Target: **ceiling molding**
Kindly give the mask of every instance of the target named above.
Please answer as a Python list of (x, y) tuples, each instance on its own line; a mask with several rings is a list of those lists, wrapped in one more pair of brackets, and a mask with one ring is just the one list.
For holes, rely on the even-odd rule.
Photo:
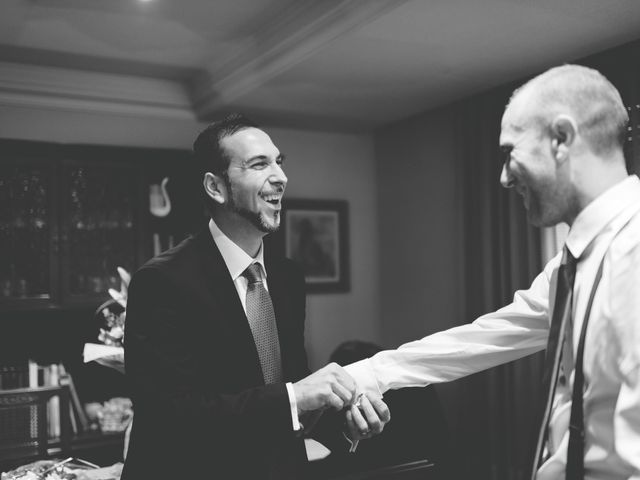
[(3, 62), (73, 70), (80, 70), (89, 72), (120, 75), (124, 76), (156, 78), (179, 82), (194, 76), (198, 72), (197, 68), (169, 66), (151, 62), (139, 61), (57, 51), (49, 49), (37, 48), (0, 44), (0, 57)]
[(188, 95), (180, 83), (167, 80), (111, 74), (106, 74), (76, 70), (9, 63), (0, 63), (0, 104), (14, 106), (52, 108), (86, 112), (132, 115), (187, 119), (194, 119)]
[(281, 18), (271, 24), (263, 31), (256, 34), (255, 39), (221, 68), (210, 65), (207, 73), (199, 75), (190, 85), (190, 92), (195, 111), (199, 118), (205, 118), (215, 111), (224, 107), (246, 93), (262, 85), (279, 74), (291, 68), (341, 36), (352, 32), (354, 28), (370, 22), (407, 2), (409, 0), (322, 0), (299, 0), (293, 4)]

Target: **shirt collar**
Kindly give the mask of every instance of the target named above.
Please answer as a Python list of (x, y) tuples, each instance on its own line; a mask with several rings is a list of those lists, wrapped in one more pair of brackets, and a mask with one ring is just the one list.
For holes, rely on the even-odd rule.
[(264, 252), (263, 243), (261, 243), (260, 248), (255, 258), (253, 258), (249, 255), (240, 247), (224, 234), (212, 219), (210, 219), (209, 228), (213, 239), (221, 254), (233, 281), (234, 281), (245, 271), (247, 267), (254, 263), (259, 263), (262, 268), (262, 274), (266, 279), (266, 270), (264, 264)]
[(574, 257), (578, 259), (593, 240), (610, 222), (629, 206), (640, 201), (640, 180), (636, 175), (631, 175), (625, 179), (607, 190), (595, 199), (582, 210), (576, 218), (569, 232), (566, 242), (566, 246)]

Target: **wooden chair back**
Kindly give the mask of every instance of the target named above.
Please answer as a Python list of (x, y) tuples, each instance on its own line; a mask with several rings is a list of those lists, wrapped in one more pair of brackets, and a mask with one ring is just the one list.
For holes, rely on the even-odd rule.
[[(0, 461), (5, 461), (13, 459), (26, 459), (46, 458), (52, 453), (67, 456), (71, 449), (71, 432), (69, 398), (69, 389), (67, 385), (55, 387), (26, 388), (0, 391)], [(49, 403), (54, 398), (58, 399), (56, 409), (52, 410)], [(54, 430), (52, 435), (50, 425), (58, 425)]]

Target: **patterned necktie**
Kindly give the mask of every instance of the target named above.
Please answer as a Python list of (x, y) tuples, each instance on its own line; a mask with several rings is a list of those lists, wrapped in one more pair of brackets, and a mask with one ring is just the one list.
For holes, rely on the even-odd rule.
[(254, 263), (243, 272), (248, 281), (246, 300), (246, 313), (258, 353), (265, 384), (279, 383), (283, 381), (283, 376), (279, 341), (275, 315), (271, 298), (262, 281), (260, 264)]
[(576, 270), (576, 260), (565, 246), (563, 252), (563, 257), (558, 272), (558, 278), (555, 302), (548, 340), (543, 377), (544, 409), (538, 435), (531, 479), (535, 479), (541, 461), (543, 449), (547, 438), (548, 426), (559, 370), (562, 353), (562, 347), (568, 324), (571, 322), (572, 298), (572, 293)]

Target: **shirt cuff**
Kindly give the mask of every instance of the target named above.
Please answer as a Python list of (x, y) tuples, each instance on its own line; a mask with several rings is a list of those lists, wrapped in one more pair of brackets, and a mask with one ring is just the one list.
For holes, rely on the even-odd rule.
[(355, 381), (357, 385), (358, 394), (365, 393), (370, 398), (381, 398), (383, 393), (379, 387), (372, 364), (370, 359), (365, 359), (346, 366), (344, 368), (347, 372)]
[(301, 426), (298, 415), (297, 402), (295, 397), (295, 393), (291, 382), (287, 382), (286, 385), (288, 395), (290, 404), (290, 408), (293, 430), (293, 431), (297, 432), (301, 430)]

